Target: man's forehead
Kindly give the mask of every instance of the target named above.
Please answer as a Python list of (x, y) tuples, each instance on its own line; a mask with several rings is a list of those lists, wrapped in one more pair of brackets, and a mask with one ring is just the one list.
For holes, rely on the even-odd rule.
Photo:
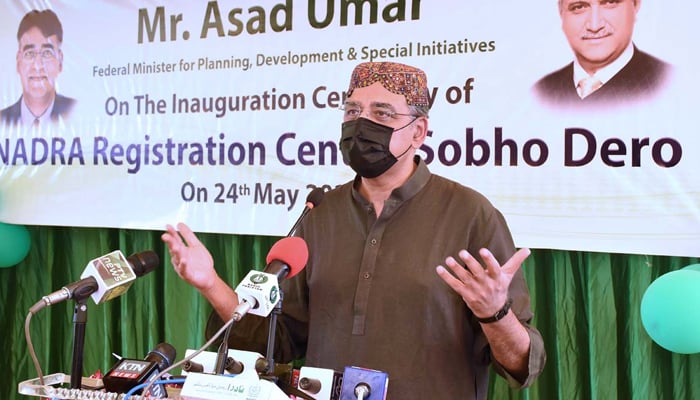
[(356, 88), (347, 99), (346, 103), (355, 104), (363, 106), (388, 106), (397, 107), (408, 106), (407, 102), (404, 96), (390, 91), (383, 87), (378, 81), (370, 85), (360, 88)]
[(33, 27), (27, 31), (21, 36), (19, 41), (20, 47), (40, 47), (38, 46), (46, 47), (48, 46), (56, 48), (60, 45), (57, 35), (54, 34), (47, 37), (43, 35), (40, 29)]

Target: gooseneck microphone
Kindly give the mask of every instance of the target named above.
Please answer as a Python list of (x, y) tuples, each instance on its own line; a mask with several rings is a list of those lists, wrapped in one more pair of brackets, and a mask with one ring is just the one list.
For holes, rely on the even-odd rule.
[[(266, 258), (267, 265), (263, 271), (251, 270), (235, 289), (239, 302), (232, 316), (233, 321), (239, 321), (248, 313), (260, 316), (267, 317), (280, 302), (282, 294), (279, 287), (279, 281), (293, 276), (303, 269), (308, 259), (308, 248), (305, 241), (298, 237), (286, 237), (276, 242), (271, 248)], [(223, 374), (224, 370), (228, 370), (226, 366), (228, 350), (228, 337), (230, 330), (230, 325), (218, 349), (215, 370), (215, 374)]]
[(76, 300), (73, 317), (74, 328), (71, 375), (71, 389), (80, 389), (82, 377), (85, 330), (87, 319), (87, 299), (90, 295), (96, 304), (100, 304), (125, 293), (135, 279), (153, 270), (159, 263), (159, 258), (154, 251), (144, 251), (125, 258), (121, 251), (117, 250), (90, 261), (81, 275), (81, 280), (69, 284), (60, 289), (44, 297), (30, 308), (29, 312), (31, 316), (46, 307), (70, 299)]
[(305, 206), (301, 214), (292, 227), (286, 237), (292, 236), (308, 213), (314, 208), (318, 206), (321, 202), (323, 198), (325, 193), (323, 189), (319, 187), (315, 187), (307, 196)]
[(308, 260), (308, 248), (305, 241), (299, 237), (286, 237), (273, 244), (266, 258), (267, 265), (263, 271), (251, 270), (235, 289), (239, 299), (239, 304), (234, 311), (233, 318), (237, 322), (248, 313), (264, 317), (268, 316), (279, 300), (279, 281), (293, 277), (304, 268)]
[(126, 292), (136, 278), (142, 276), (151, 271), (160, 263), (158, 255), (152, 251), (144, 251), (125, 258), (121, 251), (117, 250), (90, 261), (81, 275), (81, 280), (71, 283), (52, 293), (43, 297), (40, 301), (31, 307), (29, 311), (33, 314), (48, 306), (70, 299), (81, 301), (90, 296), (96, 304), (100, 304), (119, 296)]
[[(271, 349), (274, 345), (274, 329), (277, 313), (281, 312), (281, 303), (283, 294), (279, 287), (279, 281), (292, 277), (304, 268), (308, 260), (308, 248), (305, 241), (301, 238), (292, 236), (308, 213), (321, 202), (325, 192), (320, 188), (316, 188), (308, 194), (304, 209), (286, 237), (276, 242), (271, 248), (266, 258), (267, 265), (263, 271), (251, 270), (235, 289), (239, 302), (232, 316), (232, 321), (239, 321), (248, 313), (264, 317), (268, 316), (275, 311), (270, 318), (271, 329), (268, 335), (268, 373), (272, 373), (274, 369), (274, 361), (271, 356)], [(228, 337), (232, 325), (229, 325), (217, 352), (217, 357), (214, 372), (221, 375), (225, 370), (234, 373), (228, 366)]]

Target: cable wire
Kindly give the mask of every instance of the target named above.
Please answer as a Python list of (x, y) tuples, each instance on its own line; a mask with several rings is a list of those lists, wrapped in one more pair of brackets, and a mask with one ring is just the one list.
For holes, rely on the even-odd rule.
[(24, 331), (29, 353), (33, 363), (38, 375), (39, 380), (41, 385), (45, 385), (44, 378), (34, 347), (31, 339), (30, 330), (30, 323), (33, 313), (29, 312), (25, 320)]
[(163, 375), (185, 363), (186, 362), (191, 360), (206, 349), (212, 345), (221, 334), (231, 326), (236, 321), (232, 318), (223, 325), (216, 334), (211, 337), (204, 345), (194, 352), (188, 356), (174, 364), (166, 368), (153, 377), (144, 389), (143, 393), (148, 393), (153, 385), (154, 385), (156, 380), (160, 379)]

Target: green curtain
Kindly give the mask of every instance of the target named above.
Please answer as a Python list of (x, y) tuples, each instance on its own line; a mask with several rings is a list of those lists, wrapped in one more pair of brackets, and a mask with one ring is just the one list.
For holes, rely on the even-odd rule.
[[(629, 255), (535, 249), (523, 268), (531, 291), (536, 325), (544, 337), (548, 358), (547, 368), (532, 387), (519, 391), (509, 389), (502, 378), (492, 377), (490, 399), (700, 399), (700, 356), (671, 353), (656, 345), (645, 332), (640, 320), (640, 301), (648, 285), (660, 275), (700, 261), (696, 258)], [(160, 239), (161, 231), (29, 226), (33, 244), (28, 256), (15, 267), (0, 269), (0, 316), (6, 371), (0, 375), (0, 399), (30, 398), (17, 394), (17, 383), (37, 376), (27, 348), (23, 327), (29, 308), (47, 294), (78, 278), (88, 261), (118, 248), (126, 255), (145, 250), (155, 250), (161, 258), (161, 267), (136, 281), (125, 295), (100, 305), (89, 302), (85, 344), (84, 375), (107, 370), (117, 361), (111, 353), (142, 359), (158, 342), (168, 342), (178, 350), (180, 360), (186, 350), (200, 347), (204, 342), (204, 325), (211, 308), (195, 290), (181, 281), (170, 266), (166, 250)], [(44, 374), (70, 373), (73, 336), (73, 303), (69, 301), (46, 308), (32, 317), (30, 334)], [(199, 234), (200, 238), (213, 254), (219, 274), (234, 286), (250, 268), (263, 266), (265, 256), (277, 237), (212, 234)]]

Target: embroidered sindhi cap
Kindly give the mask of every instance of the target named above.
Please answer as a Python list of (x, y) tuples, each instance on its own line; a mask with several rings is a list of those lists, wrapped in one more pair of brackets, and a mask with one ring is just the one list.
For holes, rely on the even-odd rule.
[(427, 78), (425, 72), (417, 68), (403, 64), (391, 62), (367, 62), (359, 64), (353, 71), (347, 95), (350, 96), (354, 89), (369, 86), (376, 82), (380, 82), (382, 86), (390, 92), (404, 96), (408, 105), (428, 107), (428, 97)]

